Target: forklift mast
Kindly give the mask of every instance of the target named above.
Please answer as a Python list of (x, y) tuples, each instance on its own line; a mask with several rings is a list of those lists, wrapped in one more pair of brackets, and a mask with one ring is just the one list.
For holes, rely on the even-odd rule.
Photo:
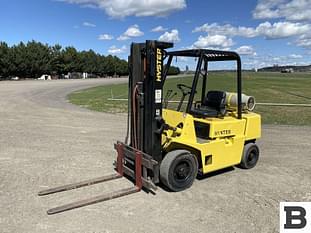
[[(162, 118), (162, 100), (163, 78), (168, 73), (169, 63), (163, 71), (163, 60), (166, 55), (165, 49), (173, 47), (172, 43), (161, 42), (149, 40), (144, 43), (133, 43), (131, 46), (131, 53), (129, 57), (129, 88), (128, 133), (126, 137), (126, 143), (118, 142), (114, 145), (117, 152), (117, 159), (114, 164), (116, 173), (74, 183), (43, 190), (38, 193), (39, 196), (47, 195), (96, 184), (126, 177), (135, 181), (134, 187), (124, 188), (119, 190), (56, 207), (48, 210), (47, 214), (54, 214), (96, 203), (109, 200), (138, 192), (143, 188), (147, 191), (152, 191), (157, 189), (155, 184), (159, 182), (159, 166), (162, 159), (161, 134), (164, 128), (164, 121)], [(130, 135), (130, 143), (128, 141)]]
[(165, 49), (173, 47), (173, 43), (161, 42), (153, 40), (148, 40), (144, 43), (132, 43), (131, 48), (131, 53), (128, 60), (129, 68), (129, 81), (128, 88), (129, 97), (128, 110), (130, 141), (129, 145), (136, 149), (141, 151), (151, 156), (155, 161), (160, 162), (162, 159), (161, 134), (163, 127), (162, 111), (163, 81), (167, 73), (169, 64), (166, 66), (164, 71), (163, 60), (166, 55)]

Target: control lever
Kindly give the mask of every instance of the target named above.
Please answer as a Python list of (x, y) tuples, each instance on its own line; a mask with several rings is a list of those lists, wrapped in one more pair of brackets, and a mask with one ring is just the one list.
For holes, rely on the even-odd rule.
[(168, 107), (168, 103), (173, 97), (177, 95), (177, 92), (174, 92), (173, 94), (173, 90), (169, 89), (171, 90), (168, 90), (164, 100), (164, 108), (167, 108)]
[(162, 134), (164, 130), (169, 130), (176, 131), (178, 130), (177, 127), (173, 127), (169, 125), (166, 122), (165, 124), (165, 120), (161, 117), (159, 116), (155, 118), (157, 123), (158, 129), (154, 132), (157, 134)]
[[(182, 96), (178, 106), (177, 109), (177, 111), (180, 111), (181, 108), (184, 100), (185, 98), (189, 93), (190, 96), (192, 89), (192, 88), (193, 87), (182, 84), (177, 84), (177, 88), (182, 92)], [(196, 94), (196, 91), (195, 92)]]

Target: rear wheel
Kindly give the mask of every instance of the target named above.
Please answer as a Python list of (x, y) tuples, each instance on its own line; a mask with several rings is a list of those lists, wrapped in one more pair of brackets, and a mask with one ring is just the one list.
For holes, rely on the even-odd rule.
[(190, 187), (197, 175), (198, 169), (198, 164), (196, 156), (186, 150), (173, 150), (175, 151), (168, 152), (162, 161), (160, 167), (160, 178), (162, 183), (171, 190), (176, 192), (184, 190)]
[(244, 146), (243, 154), (241, 162), (239, 166), (244, 169), (249, 169), (255, 167), (256, 163), (257, 164), (259, 157), (259, 150), (258, 146), (254, 143), (249, 143)]

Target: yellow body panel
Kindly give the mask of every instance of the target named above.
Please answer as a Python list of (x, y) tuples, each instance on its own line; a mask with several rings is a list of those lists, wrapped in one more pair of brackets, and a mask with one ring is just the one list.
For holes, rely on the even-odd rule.
[(242, 119), (237, 119), (234, 113), (229, 113), (223, 118), (215, 118), (211, 117), (201, 118), (197, 118), (189, 114), (172, 110), (164, 109), (162, 115), (166, 123), (171, 126), (177, 128), (177, 130), (168, 130), (163, 133), (162, 138), (162, 143), (164, 151), (168, 152), (175, 149), (188, 149), (197, 156), (199, 163), (199, 167), (202, 173), (206, 173), (235, 165), (240, 163), (242, 156), (244, 145), (246, 141), (254, 141), (262, 136), (261, 135), (260, 115), (253, 113), (243, 113)]
[(246, 119), (246, 124), (247, 122), (245, 129), (245, 139), (246, 141), (251, 140), (254, 138), (256, 138), (256, 139), (261, 137), (261, 116), (255, 113), (249, 113), (247, 114), (243, 114), (243, 118)]

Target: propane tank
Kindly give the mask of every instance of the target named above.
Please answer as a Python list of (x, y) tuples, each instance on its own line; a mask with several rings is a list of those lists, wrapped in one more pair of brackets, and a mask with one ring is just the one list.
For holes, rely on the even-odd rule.
[[(253, 111), (255, 107), (256, 104), (255, 99), (253, 96), (248, 96), (244, 94), (243, 93), (241, 97), (242, 109), (244, 110)], [(237, 97), (237, 93), (227, 92), (226, 93), (226, 104), (229, 109), (232, 109), (237, 107), (237, 102), (238, 104)]]

